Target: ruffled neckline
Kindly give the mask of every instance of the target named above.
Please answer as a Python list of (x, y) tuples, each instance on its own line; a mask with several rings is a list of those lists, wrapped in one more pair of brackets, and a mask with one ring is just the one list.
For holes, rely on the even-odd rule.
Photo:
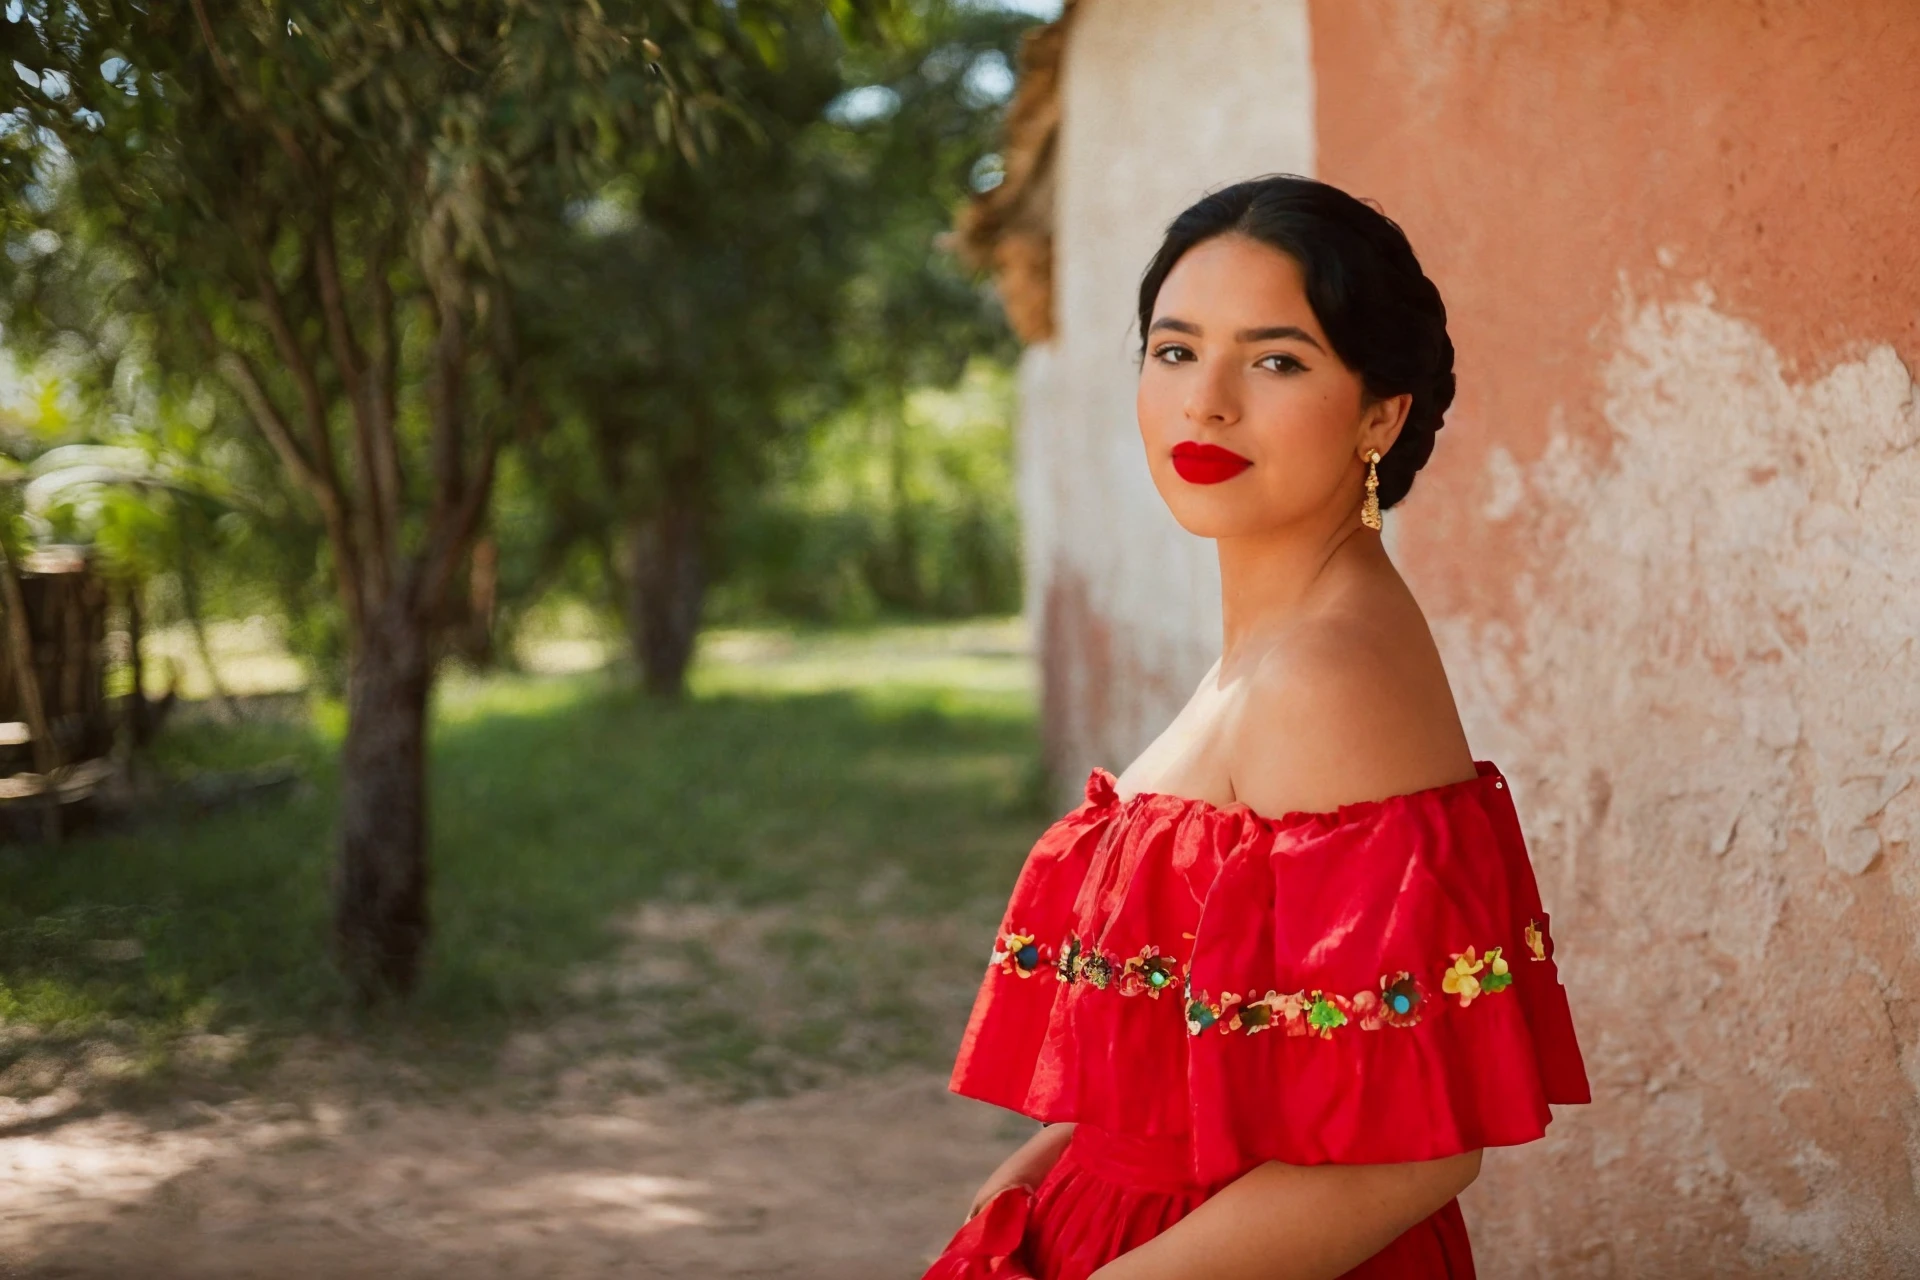
[(1192, 811), (1223, 818), (1240, 818), (1270, 830), (1306, 825), (1334, 827), (1367, 820), (1383, 813), (1448, 798), (1457, 794), (1507, 790), (1504, 776), (1492, 761), (1475, 760), (1476, 776), (1378, 799), (1356, 801), (1325, 811), (1295, 810), (1276, 816), (1262, 815), (1240, 800), (1224, 806), (1203, 799), (1156, 791), (1137, 791), (1125, 797), (1118, 796), (1116, 775), (1099, 765), (1092, 768), (1086, 781), (1084, 794), (1087, 806), (1096, 809), (1125, 810), (1136, 807), (1163, 806), (1176, 811)]

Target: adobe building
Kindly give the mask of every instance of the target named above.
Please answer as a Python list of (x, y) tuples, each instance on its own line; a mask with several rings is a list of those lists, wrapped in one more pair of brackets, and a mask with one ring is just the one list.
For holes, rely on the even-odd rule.
[(1513, 778), (1596, 1091), (1592, 1107), (1562, 1109), (1544, 1144), (1492, 1154), (1465, 1202), (1484, 1277), (1920, 1276), (1920, 785), (1920, 69), (1920, 5), (1910, 0), (1203, 0), (1080, 0), (1030, 41), (1009, 128), (1006, 181), (969, 212), (962, 233), (995, 268), (1024, 337), (1021, 478), (1033, 617), (1042, 642), (1049, 763), (1068, 789), (1095, 763), (1120, 769), (1171, 716), (1218, 653), (1218, 585), (1211, 547), (1178, 530), (1151, 487), (1133, 418), (1132, 293), (1167, 219), (1208, 187), (1276, 170), (1315, 175), (1375, 200), (1406, 229), (1450, 307), (1460, 394), (1410, 500), (1386, 515), (1388, 542), (1435, 624), (1475, 750)]

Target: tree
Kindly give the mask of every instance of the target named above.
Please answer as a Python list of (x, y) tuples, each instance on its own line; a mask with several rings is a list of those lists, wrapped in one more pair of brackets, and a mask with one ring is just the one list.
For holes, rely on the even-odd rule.
[[(140, 326), (153, 359), (168, 368), (219, 374), (322, 530), (348, 633), (347, 710), (335, 899), (336, 958), (364, 998), (411, 990), (427, 936), (426, 710), (450, 592), (486, 515), (498, 458), (510, 435), (535, 436), (543, 425), (506, 275), (524, 245), (613, 169), (644, 174), (638, 154), (697, 155), (714, 137), (718, 74), (743, 48), (776, 51), (782, 16), (813, 11), (800, 0), (356, 0), (200, 0), (157, 6), (126, 0), (12, 0), (0, 29), (17, 76), (0, 89), (0, 211), (14, 263), (66, 240), (88, 250), (94, 285), (88, 314), (43, 309), (32, 271), (19, 272), (5, 316), (10, 341)], [(828, 6), (851, 23), (851, 0)]]
[(1013, 82), (1010, 57), (1034, 19), (1017, 11), (952, 0), (913, 0), (895, 27), (894, 40), (852, 49), (842, 69), (849, 88), (827, 113), (821, 136), (845, 170), (854, 197), (846, 203), (856, 258), (843, 285), (835, 324), (834, 403), (841, 419), (861, 422), (885, 476), (881, 534), (864, 567), (864, 577), (880, 605), (907, 613), (931, 612), (943, 592), (927, 579), (928, 544), (941, 542), (928, 512), (917, 506), (911, 476), (927, 442), (916, 439), (906, 401), (916, 389), (954, 386), (974, 359), (1010, 364), (1017, 350), (996, 296), (945, 244), (958, 205), (997, 177), (1002, 116)]
[[(986, 85), (1030, 19), (944, 0), (916, 0), (897, 12), (891, 41), (846, 47), (822, 32), (795, 35), (777, 72), (735, 60), (726, 86), (742, 141), (698, 166), (669, 158), (652, 164), (645, 181), (613, 184), (573, 225), (530, 256), (529, 328), (556, 349), (547, 388), (561, 426), (538, 441), (523, 476), (542, 493), (543, 544), (523, 591), (547, 581), (575, 547), (588, 547), (614, 588), (636, 663), (650, 692), (671, 697), (681, 690), (715, 565), (716, 530), (760, 500), (775, 449), (852, 404), (886, 425), (895, 478), (894, 558), (912, 559), (912, 524), (902, 499), (905, 440), (897, 425), (908, 387), (956, 380), (971, 354), (1006, 355), (1012, 350), (995, 301), (937, 243), (996, 132), (1006, 85)], [(919, 600), (904, 587), (891, 597), (910, 608)], [(584, 334), (574, 322), (582, 314), (597, 322)]]
[(545, 557), (558, 562), (576, 544), (588, 547), (615, 588), (636, 664), (650, 693), (672, 697), (681, 692), (709, 578), (708, 545), (714, 513), (725, 495), (753, 489), (765, 443), (806, 418), (809, 391), (822, 385), (831, 365), (839, 290), (851, 260), (846, 207), (855, 193), (808, 130), (839, 91), (840, 43), (823, 30), (793, 33), (777, 69), (736, 63), (726, 83), (739, 140), (695, 164), (675, 157), (654, 163), (645, 181), (613, 183), (576, 223), (528, 258), (538, 282), (526, 290), (529, 329), (549, 352), (547, 388), (560, 427), (541, 440), (535, 473), (552, 517)]

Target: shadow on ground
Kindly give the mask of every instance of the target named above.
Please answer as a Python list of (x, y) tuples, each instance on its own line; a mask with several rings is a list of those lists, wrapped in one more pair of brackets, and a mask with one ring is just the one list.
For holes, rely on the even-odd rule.
[(169, 1127), (123, 1115), (94, 1118), (9, 1142), (0, 1161), (8, 1189), (0, 1219), (0, 1274), (52, 1278), (425, 1277), (725, 1277), (857, 1280), (916, 1276), (957, 1227), (977, 1183), (1033, 1126), (994, 1109), (946, 1094), (942, 1074), (903, 1069), (790, 1096), (729, 1105), (666, 1096), (630, 1097), (592, 1108), (439, 1107), (378, 1101), (210, 1107)]
[(441, 689), (434, 732), (434, 944), (422, 989), (407, 1009), (372, 1018), (354, 1012), (325, 958), (336, 713), (323, 707), (315, 723), (194, 728), (166, 746), (165, 768), (229, 768), (271, 755), (301, 760), (312, 785), (282, 803), (0, 854), (0, 1271), (42, 1276), (903, 1275), (947, 1238), (977, 1181), (1031, 1125), (944, 1093), (945, 1075), (1014, 872), (1044, 821), (1026, 656), (1007, 646), (965, 650), (926, 629), (910, 642), (737, 643), (734, 658), (704, 664), (692, 699), (661, 706), (603, 674), (449, 680)]

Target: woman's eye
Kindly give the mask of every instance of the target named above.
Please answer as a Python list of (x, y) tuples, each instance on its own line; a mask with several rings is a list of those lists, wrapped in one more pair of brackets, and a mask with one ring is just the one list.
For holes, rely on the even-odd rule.
[(1291, 373), (1304, 371), (1305, 367), (1295, 356), (1283, 353), (1276, 353), (1259, 359), (1258, 364), (1279, 373)]
[(1184, 362), (1193, 358), (1190, 350), (1182, 345), (1169, 343), (1160, 346), (1153, 349), (1152, 354), (1155, 359), (1163, 363), (1171, 364)]

